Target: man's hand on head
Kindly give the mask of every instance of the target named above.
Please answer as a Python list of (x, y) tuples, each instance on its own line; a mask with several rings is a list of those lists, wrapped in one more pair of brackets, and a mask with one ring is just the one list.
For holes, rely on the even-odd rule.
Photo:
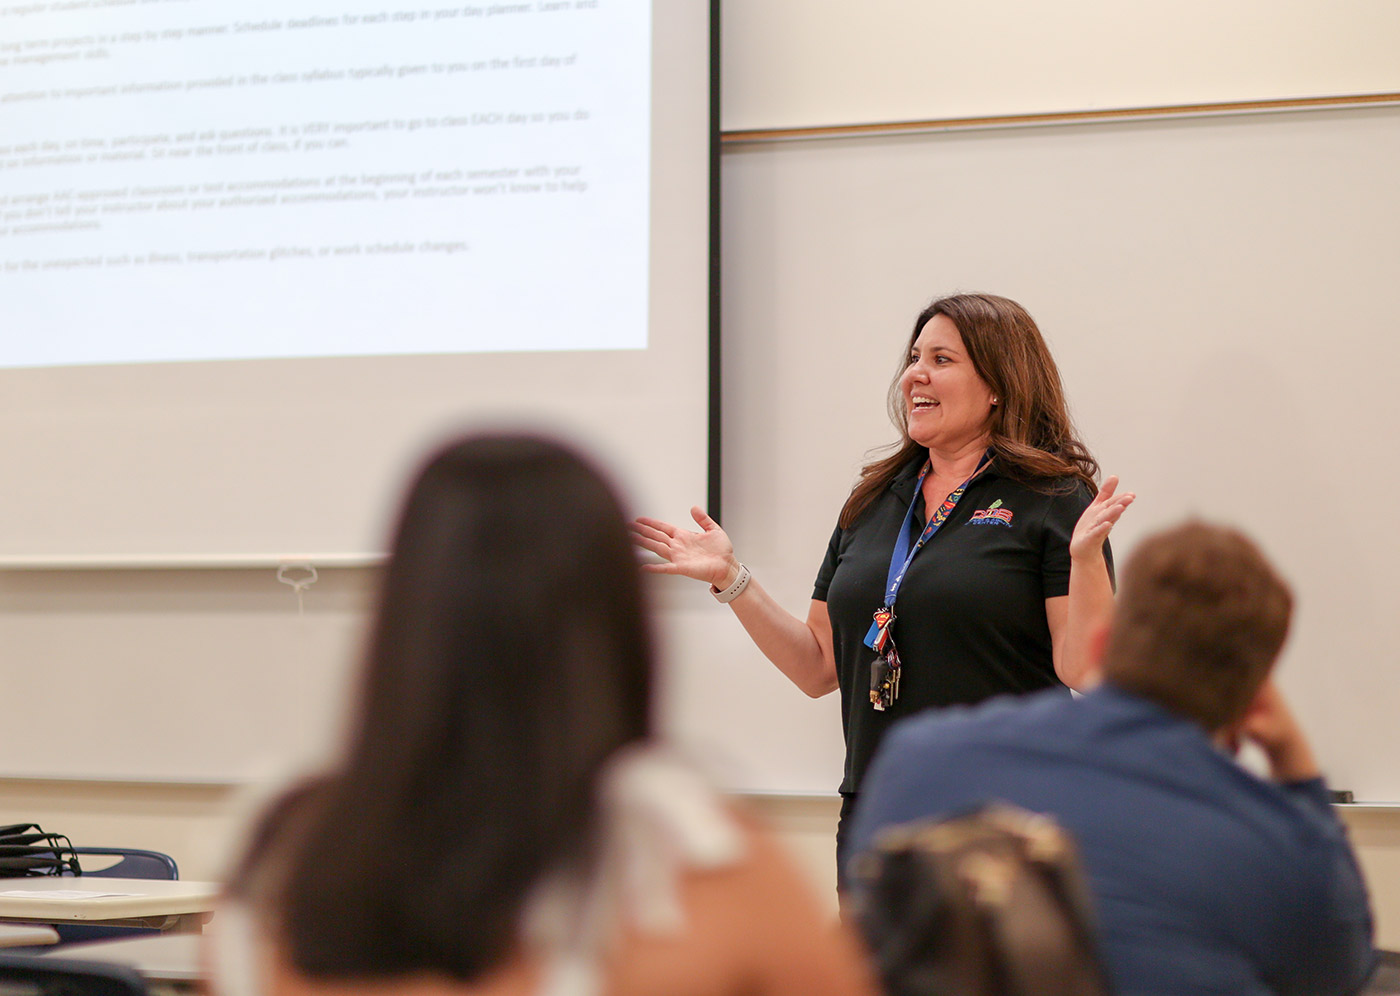
[(1310, 745), (1299, 724), (1271, 677), (1265, 681), (1243, 717), (1230, 733), (1232, 739), (1256, 743), (1269, 761), (1272, 778), (1280, 782), (1296, 782), (1318, 777), (1320, 772)]

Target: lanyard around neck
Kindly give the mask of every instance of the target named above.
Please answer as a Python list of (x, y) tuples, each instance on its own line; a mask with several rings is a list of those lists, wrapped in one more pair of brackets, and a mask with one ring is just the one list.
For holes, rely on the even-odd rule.
[(884, 605), (888, 608), (894, 607), (900, 586), (914, 557), (938, 530), (956, 506), (971, 481), (979, 475), (993, 457), (990, 448), (982, 457), (972, 475), (947, 496), (925, 526), (916, 543), (910, 548), (910, 527), (914, 518), (915, 510), (922, 499), (922, 485), (931, 467), (931, 462), (926, 462), (918, 476), (912, 501), (901, 526), (892, 554), (887, 580)]

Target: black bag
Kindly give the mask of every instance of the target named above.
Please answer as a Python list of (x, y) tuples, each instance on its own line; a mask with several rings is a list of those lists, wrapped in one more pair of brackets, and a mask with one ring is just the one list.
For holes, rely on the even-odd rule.
[(1110, 990), (1098, 957), (1088, 895), (1071, 838), (1049, 818), (1004, 805), (993, 805), (943, 822), (927, 821), (891, 827), (879, 836), (872, 851), (859, 856), (852, 866), (852, 911), (889, 996), (1106, 996)]
[(44, 832), (37, 824), (16, 824), (0, 827), (0, 878), (70, 875), (82, 875), (78, 858), (67, 836)]

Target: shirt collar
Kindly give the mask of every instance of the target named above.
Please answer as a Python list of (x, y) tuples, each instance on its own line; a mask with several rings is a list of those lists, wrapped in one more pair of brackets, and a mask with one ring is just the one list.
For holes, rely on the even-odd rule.
[[(917, 478), (928, 458), (926, 450), (920, 450), (918, 454), (897, 473), (888, 486), (891, 493), (905, 503), (912, 501)], [(973, 484), (998, 476), (995, 456)]]
[(1187, 725), (1203, 735), (1209, 742), (1210, 734), (1196, 722), (1167, 708), (1153, 699), (1114, 684), (1111, 679), (1105, 678), (1099, 685), (1084, 694), (1085, 699), (1091, 698), (1109, 704), (1116, 710), (1137, 715), (1150, 715), (1158, 719), (1167, 719)]

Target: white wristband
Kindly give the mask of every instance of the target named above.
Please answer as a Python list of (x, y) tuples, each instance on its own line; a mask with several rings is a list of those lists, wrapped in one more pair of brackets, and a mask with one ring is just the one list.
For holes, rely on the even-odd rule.
[(722, 591), (712, 585), (711, 592), (720, 603), (728, 603), (735, 599), (745, 590), (751, 579), (751, 571), (740, 562), (738, 575), (732, 584)]

